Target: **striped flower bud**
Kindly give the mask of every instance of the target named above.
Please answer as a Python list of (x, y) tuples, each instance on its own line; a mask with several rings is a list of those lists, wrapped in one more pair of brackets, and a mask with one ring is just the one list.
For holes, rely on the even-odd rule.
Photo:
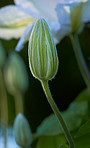
[(31, 144), (32, 140), (32, 134), (30, 129), (29, 124), (27, 120), (24, 116), (25, 115), (23, 115), (20, 113), (19, 113), (16, 118), (14, 122), (14, 133), (15, 139), (17, 144), (23, 147), (27, 147)]
[(40, 80), (47, 80), (52, 79), (55, 75), (57, 71), (58, 67), (58, 59), (56, 47), (52, 36), (48, 26), (44, 19), (39, 19), (36, 23), (32, 31), (29, 41), (29, 61), (30, 69), (34, 77)]

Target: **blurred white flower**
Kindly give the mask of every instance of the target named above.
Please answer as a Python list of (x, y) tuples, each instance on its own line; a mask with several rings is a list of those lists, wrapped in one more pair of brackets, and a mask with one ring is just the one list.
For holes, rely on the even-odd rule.
[(20, 50), (23, 46), (25, 42), (29, 39), (30, 34), (35, 21), (40, 18), (44, 18), (47, 22), (53, 35), (54, 39), (56, 43), (60, 41), (59, 40), (58, 32), (60, 29), (60, 25), (58, 21), (57, 15), (55, 9), (56, 5), (58, 4), (59, 0), (48, 0), (44, 1), (38, 0), (14, 0), (14, 1), (16, 5), (9, 5), (4, 7), (0, 9), (0, 37), (6, 39), (17, 38), (21, 37), (21, 38), (16, 48), (16, 50)]
[[(17, 145), (14, 138), (13, 133), (13, 129), (9, 127), (7, 130), (7, 143), (6, 148), (19, 148), (21, 147)], [(4, 141), (4, 137), (2, 135), (1, 128), (0, 131), (0, 148), (5, 148)]]
[(67, 0), (63, 0), (65, 1), (63, 3), (59, 2), (56, 7), (57, 17), (58, 15), (58, 20), (60, 24), (60, 26), (62, 30), (62, 32), (64, 31), (65, 33), (65, 30), (67, 35), (68, 33), (77, 31), (78, 33), (81, 30), (84, 23), (90, 22), (90, 15), (89, 10), (90, 12), (90, 0), (68, 0), (68, 3)]
[(83, 1), (82, 14), (82, 20), (83, 22), (87, 22), (90, 21), (90, 16), (89, 12), (90, 6), (90, 0), (86, 1), (88, 0), (44, 0), (46, 1), (38, 0), (14, 0), (14, 1), (16, 5), (9, 5), (2, 8), (0, 8), (0, 38), (8, 39), (17, 38), (15, 39), (20, 38), (20, 39), (16, 47), (17, 52), (18, 51), (22, 49), (25, 42), (28, 41), (29, 37), (33, 27), (35, 21), (40, 18), (44, 18), (49, 26), (50, 29), (54, 38), (55, 43), (57, 43), (67, 34), (71, 31), (71, 24), (70, 19), (72, 8), (73, 7), (80, 5), (82, 1)]

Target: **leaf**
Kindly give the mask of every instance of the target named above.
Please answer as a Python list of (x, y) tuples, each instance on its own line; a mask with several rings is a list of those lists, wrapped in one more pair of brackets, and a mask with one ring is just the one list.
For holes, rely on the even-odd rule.
[(90, 118), (86, 123), (81, 126), (78, 131), (76, 136), (78, 137), (86, 134), (90, 134)]
[(81, 92), (80, 93), (77, 97), (76, 96), (75, 102), (85, 101), (84, 100), (90, 101), (90, 90), (89, 89), (85, 89)]
[(69, 146), (65, 144), (63, 144), (59, 147), (62, 148), (69, 148)]
[(74, 140), (75, 142), (76, 148), (90, 148), (90, 133), (79, 137)]
[(76, 96), (75, 102), (88, 101), (88, 110), (87, 117), (90, 117), (90, 89), (85, 89), (81, 92), (80, 93), (77, 97)]
[[(78, 128), (81, 124), (84, 116), (86, 115), (88, 106), (87, 102), (83, 101), (85, 102), (78, 102), (78, 103), (76, 102), (72, 103), (66, 111), (62, 112), (63, 117), (65, 121), (66, 122), (68, 127), (70, 131), (72, 131)], [(52, 135), (63, 134), (63, 131), (61, 126), (58, 121), (57, 117), (53, 114), (51, 115), (44, 120), (37, 129), (36, 133), (34, 134), (37, 136), (48, 135)]]
[(87, 122), (80, 127), (76, 135), (76, 138), (74, 139), (76, 147), (77, 148), (90, 148), (90, 118)]
[[(63, 136), (44, 136), (40, 137), (37, 144), (37, 148), (59, 148), (61, 144), (65, 144), (66, 142), (66, 138)], [(67, 147), (61, 147), (64, 148), (69, 148)]]

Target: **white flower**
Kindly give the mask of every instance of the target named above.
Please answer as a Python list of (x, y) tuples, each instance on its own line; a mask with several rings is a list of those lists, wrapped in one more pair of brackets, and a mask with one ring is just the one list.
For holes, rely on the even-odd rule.
[(28, 40), (32, 29), (35, 21), (40, 18), (44, 18), (47, 22), (53, 35), (54, 39), (56, 43), (59, 42), (59, 35), (58, 33), (60, 29), (60, 25), (58, 21), (57, 15), (55, 9), (56, 5), (58, 4), (59, 0), (47, 0), (43, 1), (39, 0), (14, 0), (14, 1), (16, 5), (9, 5), (0, 9), (0, 37), (6, 39), (17, 38), (21, 37), (21, 38), (17, 45), (16, 50), (20, 50), (23, 46), (26, 41)]
[(62, 29), (62, 33), (63, 31), (65, 32), (66, 30), (66, 34), (70, 33), (71, 32), (78, 31), (82, 28), (81, 25), (85, 23), (90, 22), (90, 12), (89, 14), (90, 8), (90, 0), (68, 0), (68, 3), (67, 0), (64, 0), (63, 3), (61, 3), (59, 2), (56, 7), (56, 10), (59, 22)]
[(86, 22), (90, 21), (90, 12), (89, 14), (90, 6), (90, 0), (44, 0), (46, 1), (40, 0), (14, 0), (14, 1), (16, 5), (9, 5), (2, 8), (0, 8), (0, 38), (8, 39), (17, 38), (15, 39), (20, 38), (20, 39), (16, 47), (17, 52), (18, 51), (22, 49), (25, 42), (29, 41), (28, 40), (34, 24), (36, 20), (40, 18), (44, 18), (49, 26), (50, 29), (54, 38), (55, 43), (58, 43), (64, 36), (70, 32), (71, 32), (71, 21), (70, 19), (72, 11), (72, 8), (76, 6), (81, 5), (81, 2), (83, 2), (82, 7), (82, 22)]
[[(7, 141), (6, 148), (19, 148), (21, 147), (17, 145), (14, 138), (13, 134), (13, 130), (10, 126), (7, 130)], [(4, 137), (2, 136), (2, 132), (0, 128), (0, 148), (5, 148), (4, 141)]]

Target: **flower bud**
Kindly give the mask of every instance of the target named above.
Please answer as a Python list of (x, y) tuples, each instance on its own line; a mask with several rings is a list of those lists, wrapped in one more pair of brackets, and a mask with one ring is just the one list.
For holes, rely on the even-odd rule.
[(32, 135), (29, 124), (27, 120), (24, 116), (24, 114), (23, 116), (20, 112), (16, 117), (15, 121), (14, 122), (14, 133), (15, 139), (17, 144), (23, 147), (27, 147), (31, 144), (32, 140)]
[(57, 71), (58, 67), (58, 59), (56, 47), (50, 31), (48, 26), (44, 19), (39, 19), (36, 23), (32, 31), (29, 41), (29, 61), (30, 69), (34, 77), (40, 80), (47, 80), (52, 79), (55, 75)]
[(27, 89), (28, 85), (28, 78), (26, 68), (24, 62), (20, 56), (14, 52), (13, 52), (11, 53), (10, 54), (8, 60), (6, 64), (4, 73), (6, 85), (8, 90), (11, 94), (15, 94), (17, 90), (18, 91), (23, 92)]

